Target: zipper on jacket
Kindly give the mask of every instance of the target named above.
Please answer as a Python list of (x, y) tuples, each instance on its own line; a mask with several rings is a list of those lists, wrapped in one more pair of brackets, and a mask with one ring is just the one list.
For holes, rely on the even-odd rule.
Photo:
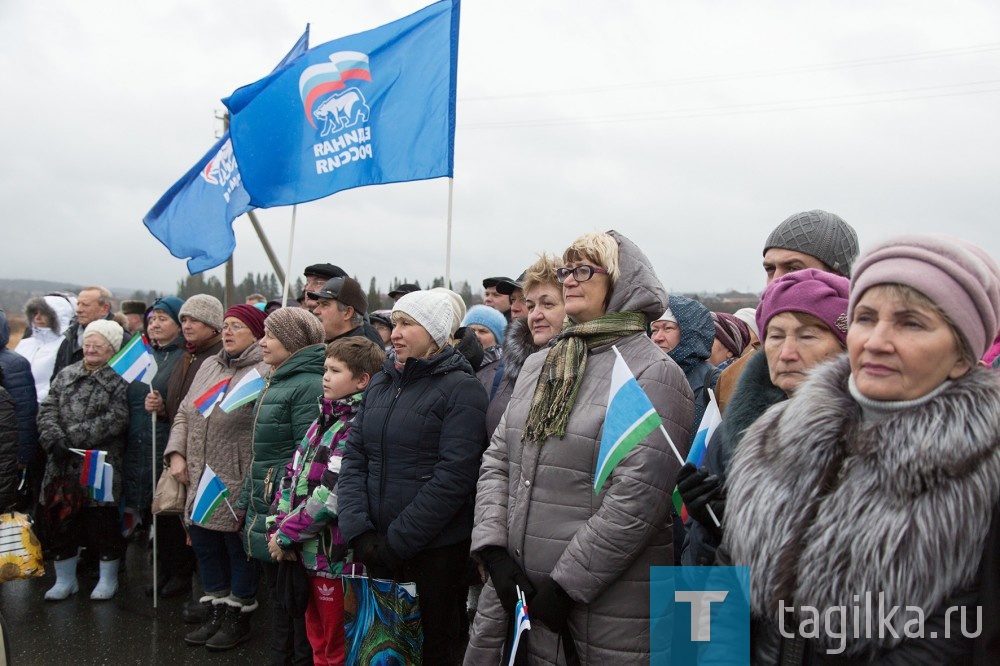
[[(253, 510), (252, 503), (252, 499), (254, 491), (253, 468), (255, 460), (255, 446), (251, 446), (251, 456), (249, 474), (250, 484), (249, 491), (248, 504), (245, 515), (249, 516)], [(254, 443), (257, 422), (260, 411), (260, 407), (267, 392), (271, 381), (273, 371), (268, 373), (268, 377), (265, 381), (265, 386), (258, 401), (256, 410), (254, 416), (252, 431), (252, 444)], [(246, 527), (246, 516), (244, 522), (244, 532), (246, 543), (247, 560), (251, 561), (251, 544), (250, 539), (252, 530)]]
[(380, 440), (380, 448), (381, 460), (379, 486), (379, 524), (384, 525), (385, 486), (386, 482), (386, 441), (387, 429), (393, 408), (403, 388), (403, 379), (401, 374), (400, 379), (400, 383), (390, 403), (383, 426), (382, 433)]

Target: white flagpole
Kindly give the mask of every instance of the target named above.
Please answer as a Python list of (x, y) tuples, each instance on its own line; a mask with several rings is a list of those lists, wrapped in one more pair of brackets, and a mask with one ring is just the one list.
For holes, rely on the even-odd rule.
[[(155, 610), (158, 605), (158, 546), (157, 525), (158, 523), (156, 514), (152, 512), (153, 550), (153, 565), (152, 570), (153, 584), (153, 606)], [(153, 496), (155, 496), (157, 480), (156, 449), (156, 437), (157, 415), (155, 411), (151, 413), (152, 435), (151, 455), (152, 463), (151, 471)], [(154, 392), (150, 382), (150, 393)]]
[(448, 177), (448, 196), (447, 219), (446, 244), (446, 253), (445, 274), (444, 279), (446, 288), (450, 289), (452, 288), (450, 272), (451, 272), (451, 250), (452, 228), (453, 187), (453, 177)]
[(297, 204), (292, 206), (292, 216), (288, 250), (287, 261), (285, 267), (285, 278), (281, 302), (282, 308), (286, 304), (289, 296), (290, 282), (292, 271), (292, 264), (293, 248), (297, 208)]
[[(686, 463), (685, 459), (682, 457), (673, 441), (662, 424), (659, 427), (662, 433), (667, 440), (673, 452), (682, 466)], [(706, 507), (713, 521), (717, 527), (721, 527), (721, 524), (710, 505), (706, 504)]]

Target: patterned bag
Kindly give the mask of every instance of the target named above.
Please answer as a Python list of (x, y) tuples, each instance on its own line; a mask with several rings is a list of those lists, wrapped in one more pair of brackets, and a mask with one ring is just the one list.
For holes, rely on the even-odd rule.
[(422, 625), (415, 583), (401, 583), (362, 576), (344, 575), (343, 579), (345, 596), (344, 605), (346, 662), (347, 666), (375, 664), (382, 666), (406, 666), (422, 664), (423, 636)]
[(0, 515), (0, 583), (18, 579), (26, 579), (43, 576), (45, 572), (41, 545), (32, 530), (32, 519), (26, 514), (18, 512), (9, 512)]

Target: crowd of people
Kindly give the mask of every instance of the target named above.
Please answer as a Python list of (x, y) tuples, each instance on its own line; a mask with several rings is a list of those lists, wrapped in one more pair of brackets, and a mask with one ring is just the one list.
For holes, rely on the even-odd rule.
[[(8, 324), (0, 310), (0, 503), (32, 510), (55, 579), (44, 599), (57, 602), (81, 591), (80, 569), (91, 567), (98, 579), (90, 599), (113, 599), (126, 549), (156, 533), (161, 566), (147, 593), (171, 597), (198, 592), (184, 607), (188, 645), (224, 652), (250, 639), (260, 593), (271, 601), (269, 664), (345, 664), (345, 576), (361, 574), (415, 585), (421, 615), (423, 664), (508, 664), (518, 603), (526, 600), (532, 627), (513, 658), (519, 664), (649, 663), (651, 656), (651, 566), (749, 566), (751, 659), (758, 664), (991, 664), (1000, 648), (1000, 296), (1000, 267), (979, 247), (946, 235), (910, 235), (873, 243), (862, 254), (856, 230), (835, 214), (817, 209), (789, 216), (764, 240), (764, 289), (757, 307), (713, 313), (696, 299), (667, 293), (644, 251), (619, 231), (584, 233), (557, 255), (542, 252), (531, 266), (483, 281), (484, 303), (470, 307), (451, 289), (399, 285), (390, 310), (370, 311), (364, 289), (340, 267), (325, 262), (308, 266), (299, 303), (281, 308), (260, 295), (227, 307), (209, 294), (120, 305), (103, 286), (33, 298), (24, 307), (31, 329), (14, 350), (7, 350)], [(664, 424), (631, 446), (595, 488), (613, 370), (623, 360)], [(155, 375), (128, 382), (108, 363), (136, 334), (148, 338)], [(153, 516), (153, 488), (162, 473), (188, 489), (185, 511)], [(209, 477), (224, 485), (233, 502), (199, 520), (194, 491)], [(888, 632), (857, 631), (873, 622), (867, 594), (894, 608), (918, 609), (922, 631), (912, 632), (912, 612), (889, 617)], [(87, 451), (103, 450), (114, 482), (100, 493), (80, 479)], [(683, 461), (706, 413), (722, 414), (702, 464)], [(804, 609), (849, 609), (822, 632)], [(252, 399), (221, 409), (226, 393), (258, 380)]]

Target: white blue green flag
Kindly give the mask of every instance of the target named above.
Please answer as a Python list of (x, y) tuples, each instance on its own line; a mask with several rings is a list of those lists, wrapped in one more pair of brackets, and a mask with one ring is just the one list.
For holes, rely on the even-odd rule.
[(611, 379), (608, 405), (606, 413), (594, 483), (595, 494), (599, 491), (617, 464), (643, 439), (661, 425), (662, 421), (648, 397), (639, 385), (617, 348), (613, 347), (616, 357)]
[(226, 499), (230, 493), (226, 486), (206, 463), (192, 507), (191, 520), (196, 523), (202, 524), (208, 521), (216, 510)]
[(255, 367), (239, 380), (237, 384), (226, 394), (219, 406), (222, 411), (228, 413), (244, 405), (255, 401), (262, 391), (266, 383)]

